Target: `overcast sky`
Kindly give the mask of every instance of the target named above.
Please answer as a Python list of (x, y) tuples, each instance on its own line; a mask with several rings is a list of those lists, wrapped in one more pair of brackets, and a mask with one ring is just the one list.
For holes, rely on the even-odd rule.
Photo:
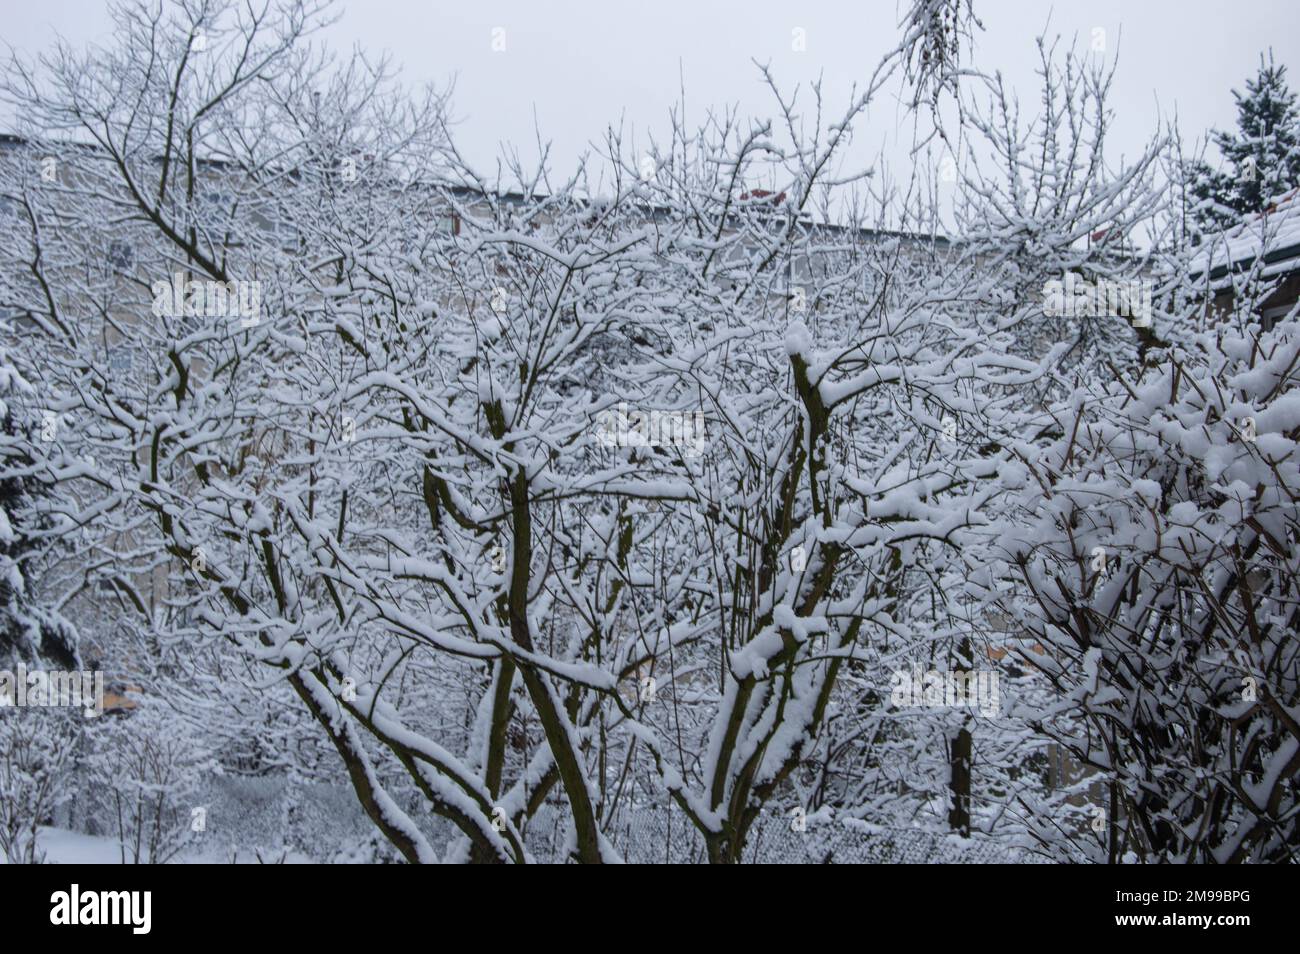
[[(746, 115), (771, 116), (772, 107), (751, 60), (770, 62), (784, 85), (822, 76), (834, 103), (843, 103), (852, 82), (864, 82), (881, 56), (898, 41), (898, 0), (844, 0), (824, 2), (665, 0), (627, 4), (593, 0), (455, 0), (344, 0), (342, 21), (328, 31), (329, 42), (391, 52), (408, 82), (456, 80), (455, 113), (464, 120), (457, 136), (464, 152), (480, 164), (491, 160), (503, 140), (532, 150), (535, 116), (561, 170), (612, 121), (634, 130), (663, 130), (668, 109), (679, 96), (679, 76), (684, 74), (689, 114), (698, 119), (704, 105), (738, 103)], [(974, 63), (987, 71), (1001, 69), (1030, 107), (1036, 99), (1034, 37), (1042, 32), (1061, 35), (1088, 51), (1098, 28), (1105, 31), (1106, 51), (1120, 53), (1114, 96), (1114, 144), (1135, 151), (1163, 116), (1178, 115), (1185, 136), (1199, 137), (1208, 126), (1230, 127), (1235, 117), (1230, 89), (1241, 86), (1269, 45), (1300, 87), (1300, 2), (1291, 0), (1096, 0), (1051, 4), (1026, 0), (974, 0), (985, 29), (977, 34)], [(27, 54), (45, 47), (58, 32), (75, 43), (108, 40), (109, 21), (99, 0), (1, 0), (4, 40)], [(882, 149), (892, 163), (905, 156), (910, 134), (893, 97), (885, 97), (857, 127), (854, 152), (870, 157)], [(504, 51), (493, 51), (493, 30), (504, 29)], [(803, 30), (806, 50), (792, 50), (794, 29)]]

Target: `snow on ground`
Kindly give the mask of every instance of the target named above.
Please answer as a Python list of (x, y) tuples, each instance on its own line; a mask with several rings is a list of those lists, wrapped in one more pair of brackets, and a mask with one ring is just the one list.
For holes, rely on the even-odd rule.
[[(47, 864), (121, 864), (122, 858), (117, 839), (109, 837), (90, 835), (55, 827), (43, 827), (38, 836), (38, 842)], [(311, 864), (315, 862), (305, 854), (295, 851), (269, 852), (263, 849), (248, 849), (232, 853), (201, 849), (191, 852), (183, 853), (171, 863), (192, 864), (237, 863), (268, 863)], [(0, 856), (0, 864), (5, 864), (4, 859)]]

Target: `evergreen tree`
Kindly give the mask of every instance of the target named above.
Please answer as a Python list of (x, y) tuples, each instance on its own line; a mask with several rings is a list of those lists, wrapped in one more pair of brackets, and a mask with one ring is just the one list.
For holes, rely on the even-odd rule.
[(1274, 64), (1271, 49), (1266, 63), (1262, 55), (1257, 77), (1246, 80), (1246, 92), (1233, 91), (1237, 107), (1237, 129), (1235, 133), (1215, 130), (1210, 136), (1224, 158), (1223, 168), (1215, 169), (1204, 162), (1193, 163), (1190, 169), (1192, 195), (1197, 200), (1196, 219), (1202, 228), (1213, 228), (1235, 224), (1243, 216), (1263, 211), (1277, 197), (1300, 184), (1300, 113), (1297, 109), (1296, 96), (1287, 86), (1285, 66)]
[(20, 426), (8, 401), (9, 396), (30, 390), (18, 369), (10, 363), (4, 349), (0, 348), (0, 667), (20, 661), (46, 664), (67, 670), (80, 668), (75, 628), (58, 614), (35, 604), (31, 582), (25, 575), (25, 563), (35, 547), (27, 523), (32, 494), (40, 490), (32, 480), (16, 472), (31, 462), (21, 448)]

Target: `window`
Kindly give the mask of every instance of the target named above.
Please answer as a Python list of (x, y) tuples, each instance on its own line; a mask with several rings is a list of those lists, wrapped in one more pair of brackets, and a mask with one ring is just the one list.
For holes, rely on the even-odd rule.
[(116, 270), (123, 271), (130, 270), (134, 263), (134, 254), (132, 246), (127, 242), (114, 239), (109, 245), (107, 258), (111, 266)]
[(108, 354), (108, 364), (111, 371), (118, 375), (129, 378), (134, 369), (134, 347), (124, 344), (118, 344), (111, 347)]
[(1296, 302), (1292, 301), (1285, 304), (1280, 305), (1263, 310), (1261, 317), (1261, 326), (1262, 330), (1267, 331), (1273, 328), (1277, 321), (1285, 317), (1296, 309)]

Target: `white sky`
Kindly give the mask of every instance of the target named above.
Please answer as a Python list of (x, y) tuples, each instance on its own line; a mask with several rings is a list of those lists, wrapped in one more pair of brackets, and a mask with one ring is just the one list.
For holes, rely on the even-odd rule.
[[(455, 113), (464, 120), (457, 135), (463, 151), (480, 165), (493, 161), (501, 141), (514, 142), (525, 155), (534, 155), (534, 116), (553, 147), (556, 171), (563, 174), (585, 145), (622, 117), (628, 130), (664, 130), (668, 109), (679, 99), (679, 69), (686, 80), (688, 118), (699, 118), (705, 104), (739, 103), (743, 113), (770, 117), (773, 105), (750, 60), (769, 61), (785, 86), (822, 76), (833, 103), (842, 104), (853, 81), (864, 82), (881, 55), (897, 42), (898, 0), (839, 0), (832, 2), (661, 0), (631, 4), (594, 0), (456, 0), (344, 0), (342, 21), (327, 33), (330, 43), (390, 51), (408, 83), (456, 81)], [(1287, 65), (1293, 88), (1300, 88), (1300, 4), (1295, 0), (1092, 0), (1051, 4), (1026, 0), (974, 0), (985, 29), (976, 36), (975, 63), (987, 71), (1002, 69), (1029, 109), (1036, 100), (1034, 36), (1046, 29), (1088, 50), (1095, 28), (1105, 29), (1109, 49), (1119, 48), (1119, 67), (1111, 103), (1116, 115), (1112, 143), (1122, 151), (1136, 151), (1160, 118), (1177, 112), (1185, 137), (1196, 138), (1209, 126), (1231, 127), (1235, 115), (1230, 90), (1254, 72), (1260, 52), (1272, 45), (1276, 59)], [(106, 41), (109, 22), (100, 0), (0, 0), (0, 35), (22, 53), (33, 53), (49, 43), (56, 31), (76, 43)], [(893, 97), (884, 97), (856, 128), (854, 160), (864, 163), (882, 149), (891, 163), (903, 160), (911, 134)], [(806, 52), (792, 51), (792, 30), (798, 26), (806, 33)], [(505, 29), (506, 51), (492, 51), (492, 30)]]

